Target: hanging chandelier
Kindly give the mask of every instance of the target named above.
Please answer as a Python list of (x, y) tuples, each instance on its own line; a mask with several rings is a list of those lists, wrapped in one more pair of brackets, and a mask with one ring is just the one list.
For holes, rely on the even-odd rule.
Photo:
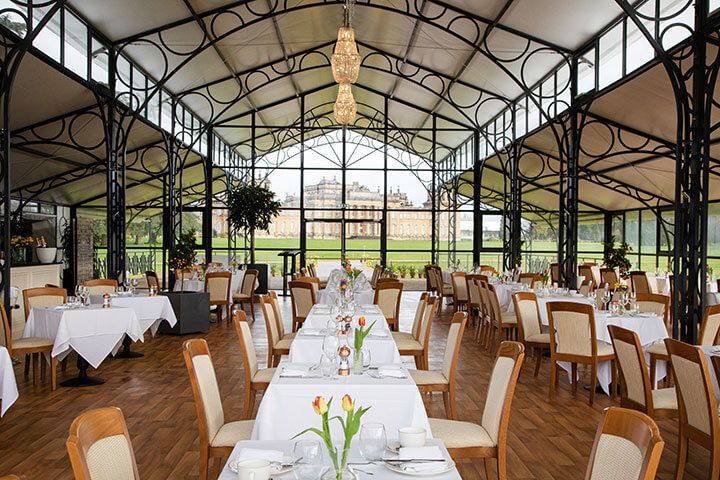
[(354, 121), (357, 111), (357, 107), (353, 95), (350, 83), (341, 83), (339, 86), (338, 95), (333, 110), (334, 117), (337, 123), (341, 125), (349, 125)]
[(331, 57), (331, 66), (334, 79), (338, 84), (348, 83), (352, 84), (356, 82), (358, 78), (361, 59), (356, 45), (354, 29), (348, 25), (339, 28), (336, 42), (334, 52)]

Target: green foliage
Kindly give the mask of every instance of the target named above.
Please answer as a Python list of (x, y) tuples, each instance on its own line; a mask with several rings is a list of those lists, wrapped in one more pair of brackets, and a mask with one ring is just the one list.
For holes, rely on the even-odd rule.
[(410, 265), (407, 270), (411, 278), (415, 278), (415, 277), (417, 273), (417, 269), (414, 265)]
[(195, 237), (196, 233), (195, 230), (191, 230), (180, 234), (179, 237), (174, 246), (170, 251), (168, 264), (169, 263), (170, 268), (177, 269), (184, 269), (189, 267), (196, 262), (196, 255), (195, 251), (196, 247)]
[(632, 249), (627, 242), (623, 242), (617, 247), (615, 246), (616, 242), (616, 236), (611, 236), (609, 240), (603, 244), (603, 257), (605, 265), (609, 268), (618, 268), (621, 277), (625, 277), (629, 274), (632, 264), (628, 257), (628, 254)]
[(268, 230), (273, 219), (279, 215), (281, 207), (281, 203), (275, 199), (275, 193), (264, 186), (255, 184), (240, 184), (229, 189), (227, 196), (228, 218), (230, 225), (239, 230), (244, 230), (250, 236), (251, 250), (251, 262), (255, 263), (255, 239), (254, 234), (256, 230)]

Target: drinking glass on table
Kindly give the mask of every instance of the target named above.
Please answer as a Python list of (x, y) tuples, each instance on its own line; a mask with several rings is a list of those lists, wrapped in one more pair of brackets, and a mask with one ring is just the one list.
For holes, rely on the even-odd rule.
[(335, 359), (336, 355), (337, 356), (340, 340), (337, 334), (331, 333), (324, 337), (322, 346), (324, 354), (330, 359)]
[(131, 281), (132, 291), (133, 293), (137, 290), (138, 286), (139, 283), (137, 278), (133, 278)]
[(359, 446), (362, 456), (369, 461), (381, 461), (387, 445), (387, 440), (385, 428), (383, 424), (375, 423), (362, 424), (359, 439)]
[(603, 307), (603, 311), (608, 309), (608, 302), (609, 304), (612, 298), (612, 293), (606, 288), (604, 291), (602, 298)]
[(300, 440), (295, 443), (293, 454), (296, 460), (294, 471), (297, 480), (317, 480), (321, 475), (324, 468), (322, 460), (322, 452), (320, 442), (315, 440)]

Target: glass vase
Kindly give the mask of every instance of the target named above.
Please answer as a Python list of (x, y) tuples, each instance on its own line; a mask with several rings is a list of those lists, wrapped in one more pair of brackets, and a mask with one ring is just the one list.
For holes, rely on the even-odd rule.
[(353, 374), (360, 375), (370, 366), (370, 350), (362, 346), (353, 350), (353, 364), (351, 370)]
[(349, 446), (346, 450), (343, 445), (335, 445), (335, 452), (328, 451), (331, 460), (332, 466), (322, 475), (321, 480), (359, 480), (357, 475), (348, 468), (347, 463), (349, 456)]
[(26, 251), (28, 250), (24, 247), (11, 247), (11, 265), (23, 265), (27, 263), (27, 256)]

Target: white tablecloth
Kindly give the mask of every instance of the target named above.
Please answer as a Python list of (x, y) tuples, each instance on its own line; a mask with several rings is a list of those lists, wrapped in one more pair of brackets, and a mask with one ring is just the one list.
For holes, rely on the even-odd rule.
[[(205, 285), (205, 279), (186, 279), (181, 282), (176, 280), (173, 291), (196, 291), (194, 292), (204, 291)], [(232, 273), (231, 286), (228, 300), (232, 303), (232, 294), (239, 293), (242, 287), (242, 281), (244, 277), (245, 270), (240, 270)]]
[[(425, 428), (431, 434), (426, 412), (418, 388), (410, 377), (403, 379), (376, 379), (366, 375), (353, 375), (334, 379), (318, 378), (280, 378), (281, 367), (279, 367), (265, 394), (259, 408), (252, 436), (253, 440), (286, 440), (309, 427), (319, 425), (319, 418), (310, 404), (316, 396), (321, 395), (328, 400), (333, 397), (332, 413), (342, 414), (341, 399), (344, 394), (349, 394), (354, 400), (357, 406), (373, 406), (363, 417), (363, 423), (384, 423), (387, 432), (397, 432), (398, 428), (412, 426)], [(334, 437), (340, 438), (341, 433), (339, 423), (333, 422), (332, 431)], [(306, 434), (307, 438), (312, 438), (310, 434)]]
[[(152, 297), (145, 295), (135, 295), (133, 296), (113, 296), (110, 301), (112, 306), (121, 307), (132, 308), (135, 312), (143, 333), (149, 329), (154, 337), (161, 322), (165, 319), (172, 328), (178, 322), (168, 297), (160, 295)], [(91, 304), (102, 304), (102, 296), (91, 295), (90, 300)]]
[(4, 415), (8, 409), (12, 406), (19, 396), (13, 367), (11, 358), (6, 347), (0, 347), (0, 401), (1, 405), (0, 412), (0, 417)]
[[(290, 349), (289, 358), (291, 362), (298, 363), (317, 363), (323, 353), (322, 348), (324, 335), (303, 335), (302, 328), (293, 341)], [(400, 355), (395, 342), (387, 330), (387, 337), (367, 336), (364, 342), (364, 348), (369, 349), (371, 362), (374, 364), (389, 364), (401, 362)]]
[[(290, 440), (280, 440), (276, 441), (244, 441), (238, 442), (229, 457), (220, 475), (217, 480), (237, 480), (237, 474), (232, 472), (228, 466), (231, 461), (235, 460), (243, 448), (247, 448), (282, 451), (285, 455), (294, 456), (293, 451), (295, 442)], [(359, 478), (363, 479), (370, 478), (378, 480), (404, 480), (410, 477), (392, 472), (382, 465), (369, 464), (357, 467), (363, 471), (373, 473), (372, 477), (359, 472)], [(365, 463), (365, 459), (361, 456), (357, 441), (353, 441), (348, 459), (349, 463)], [(421, 477), (431, 480), (462, 480), (459, 474), (456, 469), (444, 474)], [(439, 440), (429, 439), (426, 445), (439, 445), (448, 459), (449, 457), (446, 449)], [(314, 439), (320, 442), (326, 464), (330, 467), (330, 462), (328, 458), (326, 449), (319, 437), (315, 436)], [(389, 441), (397, 439), (397, 432), (386, 431)], [(291, 479), (295, 478), (291, 472), (285, 475), (273, 477), (279, 479)], [(316, 415), (315, 425), (319, 425)], [(367, 418), (368, 413), (363, 418)]]
[[(335, 290), (322, 289), (318, 292), (318, 296), (317, 300), (319, 304), (332, 305), (336, 302), (340, 295), (339, 291)], [(374, 302), (374, 290), (370, 288), (371, 289), (362, 290), (355, 293), (355, 300), (357, 305), (372, 305)]]
[(524, 285), (520, 283), (504, 283), (495, 284), (494, 286), (500, 307), (503, 311), (514, 312), (514, 305), (512, 299), (512, 294), (518, 291), (521, 291)]
[(591, 301), (586, 297), (578, 295), (579, 296), (558, 296), (542, 297), (538, 296), (537, 299), (538, 305), (541, 321), (543, 325), (548, 326), (549, 322), (547, 314), (547, 303), (552, 302), (569, 302), (578, 303), (591, 304)]
[[(303, 328), (316, 329), (322, 329), (326, 328), (328, 321), (332, 318), (330, 306), (315, 304), (312, 308), (309, 314), (303, 323)], [(375, 321), (375, 328), (386, 330), (389, 328), (386, 320), (379, 309), (376, 305), (368, 305), (370, 306), (361, 307), (356, 310), (354, 317), (356, 320), (360, 315), (365, 316), (367, 324), (368, 325)]]
[(130, 308), (114, 307), (104, 309), (100, 306), (91, 306), (80, 309), (64, 310), (44, 307), (31, 309), (22, 337), (34, 337), (51, 338), (55, 340), (51, 355), (61, 360), (73, 349), (87, 361), (93, 368), (97, 368), (109, 354), (117, 352), (126, 333), (133, 341), (143, 341), (143, 332), (134, 310)]

